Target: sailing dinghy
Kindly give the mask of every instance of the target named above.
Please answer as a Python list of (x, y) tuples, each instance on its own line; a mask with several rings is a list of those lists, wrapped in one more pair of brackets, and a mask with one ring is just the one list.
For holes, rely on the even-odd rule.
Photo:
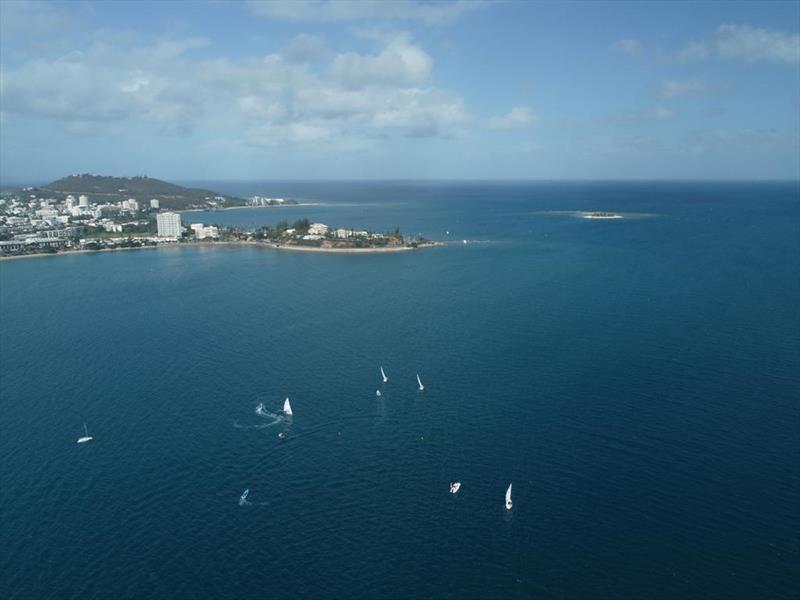
[(79, 438), (78, 437), (77, 443), (80, 443), (79, 444), (88, 442), (93, 441), (93, 437), (88, 435), (88, 430), (85, 422), (84, 425), (85, 435)]

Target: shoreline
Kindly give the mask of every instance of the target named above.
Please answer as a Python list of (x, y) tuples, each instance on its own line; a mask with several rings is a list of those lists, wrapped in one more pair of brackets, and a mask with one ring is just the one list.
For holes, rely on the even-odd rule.
[(279, 204), (263, 206), (246, 205), (240, 206), (235, 206), (212, 209), (213, 208), (197, 208), (183, 209), (172, 211), (178, 213), (203, 212), (219, 212), (242, 209), (274, 208), (289, 207), (314, 206), (320, 206), (322, 203), (299, 203), (283, 204)]
[(433, 242), (414, 247), (407, 246), (368, 248), (327, 248), (284, 245), (253, 241), (222, 241), (220, 242), (191, 242), (132, 247), (106, 248), (95, 250), (88, 249), (74, 250), (52, 253), (37, 253), (8, 256), (0, 256), (0, 262), (23, 259), (43, 258), (84, 254), (91, 254), (135, 250), (157, 250), (196, 247), (226, 247), (245, 246), (262, 248), (272, 250), (296, 252), (311, 252), (335, 254), (363, 254), (407, 252), (444, 245), (440, 242)]

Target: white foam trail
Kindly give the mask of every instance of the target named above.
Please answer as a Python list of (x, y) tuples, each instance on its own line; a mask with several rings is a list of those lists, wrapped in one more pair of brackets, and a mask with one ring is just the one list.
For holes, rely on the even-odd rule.
[(269, 506), (271, 502), (265, 501), (259, 502), (255, 502), (251, 501), (246, 498), (240, 498), (239, 503), (239, 507), (250, 506)]
[(277, 424), (284, 420), (284, 416), (274, 413), (265, 410), (263, 403), (256, 406), (255, 413), (260, 416), (272, 420), (269, 422), (263, 426), (269, 426)]
[(261, 429), (273, 426), (284, 421), (285, 419), (282, 415), (270, 412), (265, 409), (263, 403), (260, 403), (255, 410), (255, 414), (265, 419), (269, 420), (268, 422), (255, 424), (245, 425), (240, 424), (238, 420), (234, 421), (233, 426), (238, 429)]

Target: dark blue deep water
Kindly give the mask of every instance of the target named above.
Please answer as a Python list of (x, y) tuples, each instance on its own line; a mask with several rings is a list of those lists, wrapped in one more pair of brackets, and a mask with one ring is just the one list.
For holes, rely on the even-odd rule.
[[(0, 598), (653, 598), (796, 598), (800, 592), (800, 197), (797, 183), (203, 183), (229, 193), (295, 197), (320, 205), (186, 214), (184, 220), (253, 226), (306, 216), (332, 225), (404, 230), (458, 243), (415, 253), (357, 256), (283, 253), (253, 248), (191, 248), (88, 254), (0, 263)], [(592, 222), (552, 211), (619, 210), (632, 218)], [(278, 423), (254, 411), (260, 402), (273, 413), (289, 395), (296, 415)], [(514, 509), (507, 513), (502, 499), (508, 482), (514, 483)], [(86, 421), (95, 443), (75, 444)], [(448, 483), (459, 479), (463, 485), (457, 497), (448, 494)], [(383, 364), (391, 381), (381, 386), (378, 369)], [(250, 488), (249, 504), (238, 505), (243, 489)], [(417, 371), (427, 388), (416, 390)]]

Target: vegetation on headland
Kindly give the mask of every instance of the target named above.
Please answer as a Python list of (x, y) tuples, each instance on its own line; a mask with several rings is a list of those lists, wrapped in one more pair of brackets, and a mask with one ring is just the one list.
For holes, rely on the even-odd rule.
[[(184, 226), (181, 238), (159, 238), (156, 234), (155, 213), (149, 219), (125, 224), (128, 230), (109, 232), (98, 229), (83, 229), (79, 235), (61, 240), (58, 245), (29, 247), (20, 244), (19, 248), (2, 252), (6, 257), (134, 248), (185, 245), (198, 243), (209, 244), (229, 244), (250, 243), (278, 249), (313, 250), (340, 252), (388, 251), (410, 250), (437, 244), (419, 236), (404, 236), (399, 228), (383, 233), (351, 229), (333, 229), (321, 223), (313, 223), (306, 219), (299, 219), (290, 225), (285, 219), (273, 225), (249, 229), (229, 226), (204, 226), (202, 238), (197, 230)], [(214, 231), (209, 236), (207, 230)]]
[[(423, 238), (403, 236), (398, 228), (384, 233), (353, 229), (335, 229), (301, 218), (290, 225), (285, 219), (272, 226), (247, 229), (192, 223), (191, 209), (183, 216), (189, 223), (184, 222), (179, 212), (169, 210), (179, 196), (182, 202), (200, 201), (198, 194), (214, 209), (226, 208), (225, 203), (245, 200), (211, 196), (214, 192), (185, 188), (143, 176), (130, 178), (77, 175), (61, 179), (45, 187), (0, 192), (0, 255), (17, 256), (81, 250), (103, 250), (119, 248), (131, 248), (202, 241), (263, 244), (278, 248), (341, 251), (404, 250), (416, 248), (426, 243)], [(254, 206), (278, 206), (297, 203), (292, 200), (254, 196), (246, 204)]]
[(27, 188), (26, 193), (51, 196), (61, 200), (70, 195), (76, 196), (83, 195), (113, 203), (134, 197), (141, 201), (158, 200), (162, 209), (181, 210), (196, 208), (219, 208), (248, 205), (249, 200), (204, 189), (189, 188), (146, 176), (124, 177), (105, 176), (90, 174), (78, 174), (65, 177), (38, 188)]

